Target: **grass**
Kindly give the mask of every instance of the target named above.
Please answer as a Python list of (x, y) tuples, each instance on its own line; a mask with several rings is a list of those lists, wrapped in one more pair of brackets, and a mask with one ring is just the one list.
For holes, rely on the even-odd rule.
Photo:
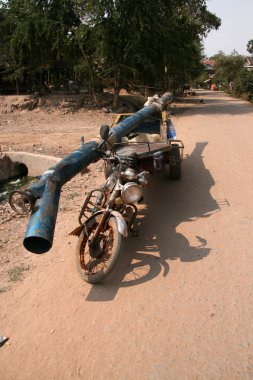
[(27, 267), (21, 266), (16, 266), (9, 270), (8, 269), (8, 273), (10, 281), (15, 282), (19, 281), (21, 280), (23, 276), (23, 272), (29, 270), (30, 268), (28, 265)]
[(80, 195), (76, 192), (73, 193), (67, 194), (66, 197), (67, 200), (72, 200)]
[(0, 293), (5, 293), (3, 292), (7, 291), (8, 288), (7, 287), (4, 287), (0, 288)]

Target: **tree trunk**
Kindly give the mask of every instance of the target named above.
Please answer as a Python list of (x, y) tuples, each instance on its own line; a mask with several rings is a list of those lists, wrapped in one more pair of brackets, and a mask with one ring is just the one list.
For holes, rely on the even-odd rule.
[(176, 95), (176, 76), (174, 75), (173, 89), (173, 95)]
[(85, 52), (82, 46), (80, 41), (78, 40), (80, 50), (81, 50), (84, 60), (87, 65), (89, 73), (90, 81), (89, 79), (89, 84), (91, 91), (94, 100), (96, 105), (99, 106), (99, 102), (97, 96), (96, 97), (95, 87), (95, 83), (93, 71), (91, 65), (89, 61), (89, 58)]
[(164, 84), (163, 82), (164, 87), (164, 91), (167, 91), (168, 87), (168, 68), (165, 64), (164, 69)]
[(16, 94), (19, 95), (20, 93), (19, 85), (19, 81), (20, 80), (16, 79)]
[(119, 95), (121, 87), (120, 85), (121, 81), (121, 75), (120, 70), (119, 70), (116, 75), (115, 82), (114, 90), (113, 103), (113, 109), (116, 110), (118, 106), (119, 100)]
[(115, 88), (114, 92), (113, 101), (113, 109), (116, 110), (118, 106), (119, 100), (119, 94), (120, 90), (119, 88)]

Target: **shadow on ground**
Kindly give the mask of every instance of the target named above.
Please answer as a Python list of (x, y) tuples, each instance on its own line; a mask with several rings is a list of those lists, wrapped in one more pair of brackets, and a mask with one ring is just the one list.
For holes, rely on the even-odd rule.
[(139, 214), (139, 225), (140, 233), (139, 237), (130, 237), (124, 241), (124, 245), (120, 259), (112, 274), (102, 284), (91, 287), (90, 291), (87, 297), (87, 301), (106, 301), (114, 299), (120, 287), (135, 286), (151, 280), (160, 274), (167, 276), (170, 270), (169, 261), (178, 259), (184, 262), (193, 262), (204, 259), (211, 251), (207, 246), (207, 241), (196, 233), (197, 246), (191, 246), (185, 236), (175, 230), (182, 222), (190, 222), (198, 218), (207, 218), (219, 209), (219, 205), (211, 196), (210, 189), (215, 183), (210, 173), (204, 166), (202, 154), (207, 144), (207, 142), (196, 143), (195, 151), (183, 161), (183, 175), (181, 181), (171, 181), (164, 175), (151, 175), (150, 185), (145, 194), (145, 203)]

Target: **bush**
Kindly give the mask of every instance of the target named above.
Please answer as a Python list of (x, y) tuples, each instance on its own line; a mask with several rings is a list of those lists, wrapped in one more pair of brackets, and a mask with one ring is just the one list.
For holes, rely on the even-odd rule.
[(237, 76), (234, 81), (235, 94), (238, 95), (243, 95), (243, 94), (247, 95), (248, 98), (251, 102), (253, 99), (253, 71), (242, 70)]

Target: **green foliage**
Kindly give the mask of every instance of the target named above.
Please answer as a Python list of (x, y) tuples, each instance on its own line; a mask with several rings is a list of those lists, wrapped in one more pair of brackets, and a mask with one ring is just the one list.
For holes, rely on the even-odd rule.
[(245, 69), (240, 72), (240, 74), (235, 79), (234, 83), (235, 85), (235, 93), (238, 95), (246, 94), (249, 100), (252, 101), (253, 101), (253, 73), (252, 71), (248, 71)]
[(73, 50), (69, 40), (69, 29), (81, 23), (74, 13), (74, 3), (70, 0), (34, 1), (36, 0), (12, 0), (8, 2), (3, 10), (3, 17), (1, 25), (5, 32), (9, 56), (14, 64), (12, 66), (6, 76), (20, 78), (26, 73), (33, 77), (34, 81), (38, 83), (43, 82), (45, 71), (51, 68), (59, 70), (70, 57), (70, 52)]
[(117, 0), (97, 1), (89, 0), (84, 14), (88, 14), (87, 23), (91, 28), (97, 42), (95, 54), (101, 65), (104, 78), (113, 78), (115, 90), (126, 87), (129, 82), (137, 82), (160, 87), (166, 87), (170, 84), (175, 89), (198, 74), (201, 68), (200, 63), (202, 56), (201, 38), (211, 29), (220, 27), (220, 20), (208, 11), (203, 0), (173, 0), (169, 1), (159, 0), (155, 2), (150, 0), (141, 0), (134, 3), (130, 0), (121, 1)]
[(228, 86), (229, 82), (233, 82), (235, 81), (237, 77), (239, 77), (244, 69), (244, 58), (235, 51), (228, 55), (227, 55), (222, 52), (220, 52), (216, 55), (212, 57), (215, 61), (215, 78), (216, 82), (221, 82), (226, 84), (226, 85), (228, 89)]
[(247, 70), (244, 66), (244, 58), (235, 51), (228, 55), (227, 55), (222, 52), (220, 52), (211, 58), (216, 61), (215, 68), (215, 79), (216, 83), (223, 83), (224, 88), (229, 88), (229, 83), (233, 81), (233, 94), (240, 96), (247, 96), (249, 100), (253, 100), (253, 72)]
[(248, 41), (247, 47), (247, 51), (251, 54), (253, 55), (253, 39), (252, 39)]
[(200, 61), (202, 57), (202, 39), (212, 29), (217, 29), (220, 25), (220, 18), (208, 11), (205, 0), (142, 0), (136, 1), (126, 0), (10, 0), (5, 2), (0, 2), (0, 25), (4, 29), (6, 38), (4, 44), (8, 51), (13, 63), (11, 75), (16, 78), (20, 78), (26, 74), (33, 77), (37, 82), (43, 82), (46, 71), (50, 71), (53, 79), (70, 76), (75, 72), (79, 79), (88, 83), (89, 88), (93, 92), (105, 85), (113, 86), (117, 95), (120, 89), (135, 83), (142, 83), (164, 88), (170, 86), (176, 89), (199, 74), (201, 68)]

